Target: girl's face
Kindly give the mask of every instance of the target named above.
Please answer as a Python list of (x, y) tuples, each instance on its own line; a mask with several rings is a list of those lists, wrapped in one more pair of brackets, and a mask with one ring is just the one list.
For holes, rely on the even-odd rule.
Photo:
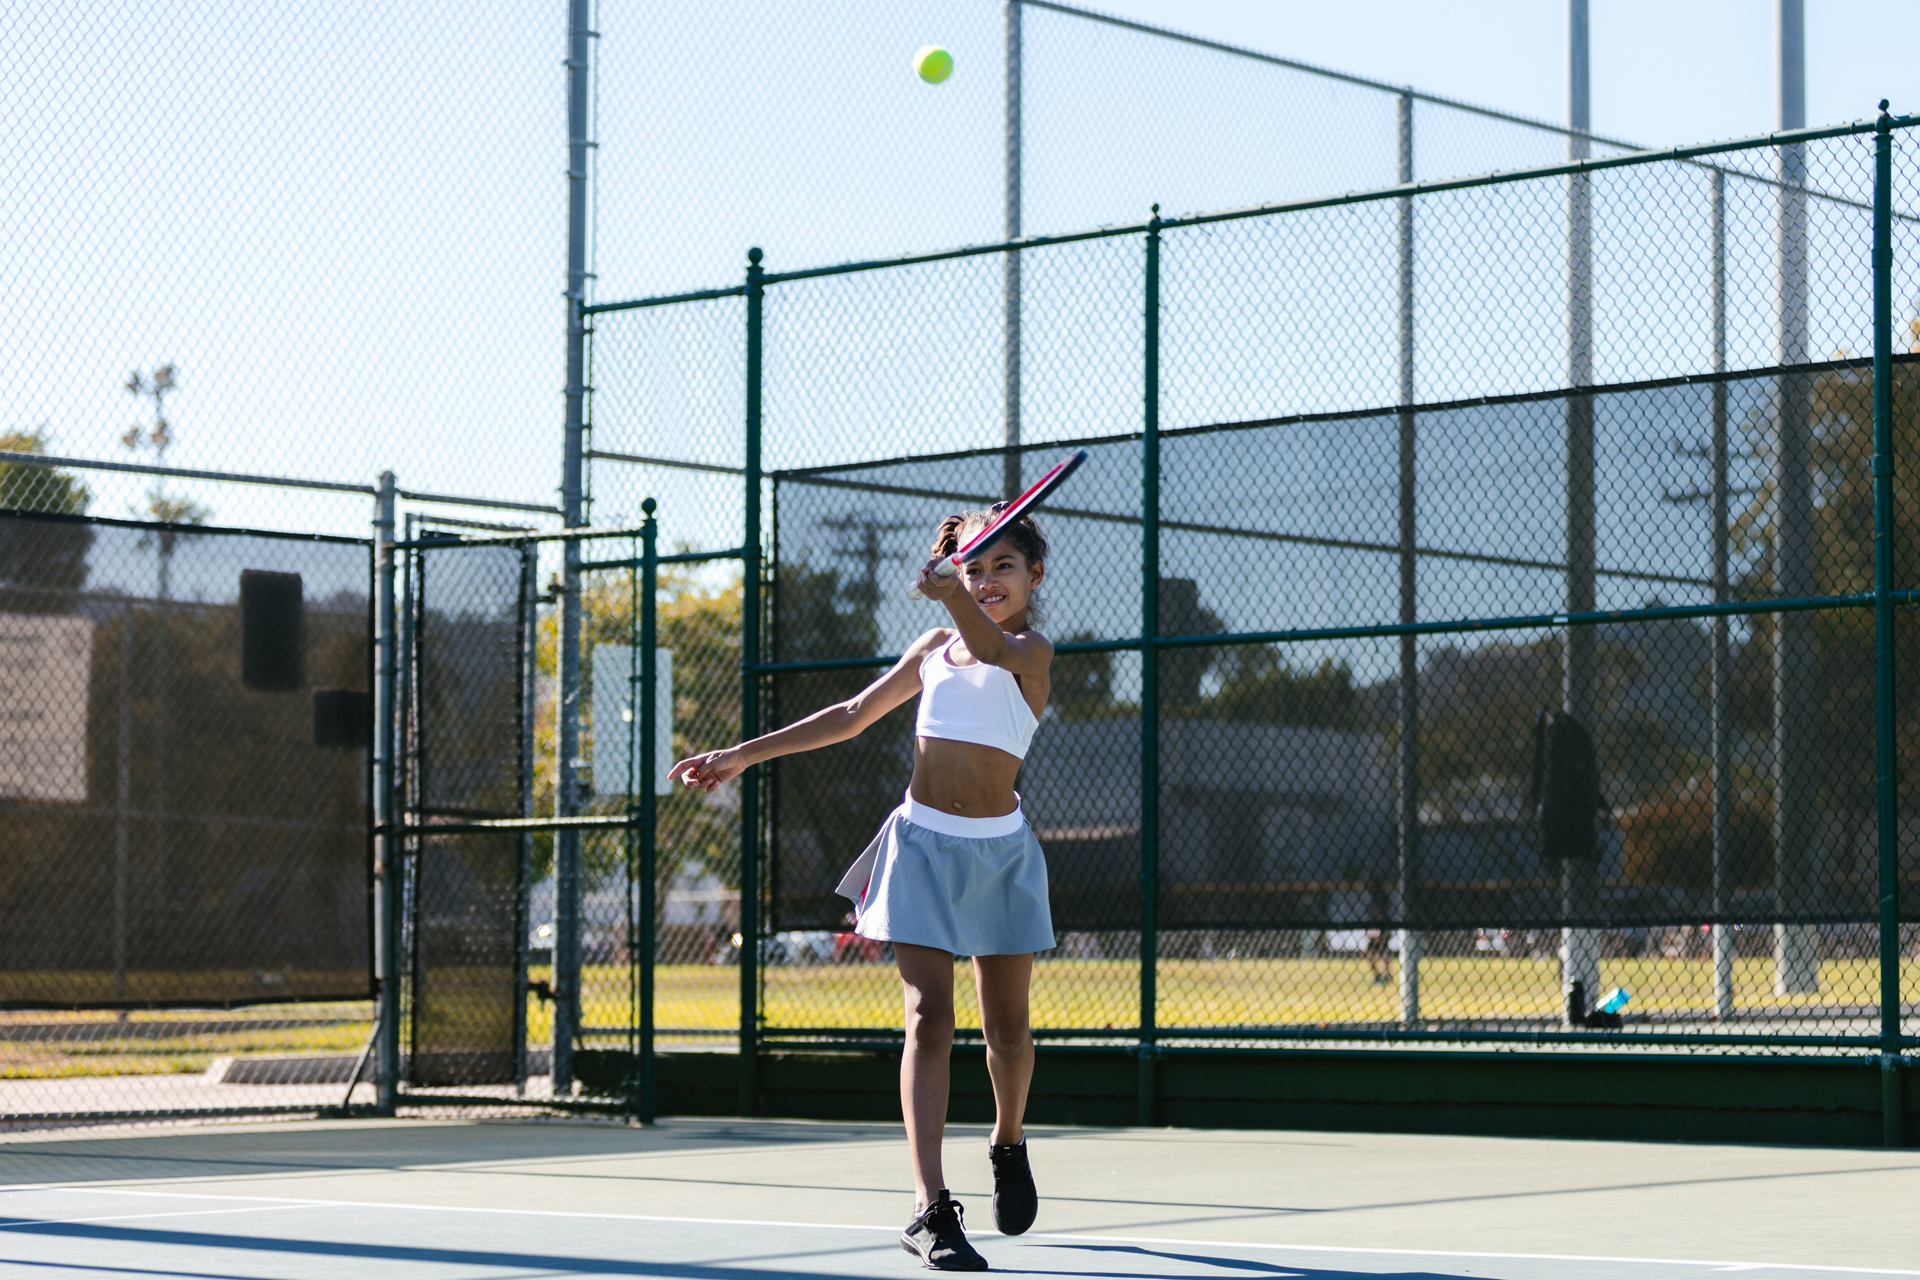
[(1003, 543), (961, 567), (961, 584), (975, 599), (989, 618), (1004, 628), (1010, 623), (1017, 623), (1024, 617), (1032, 593), (1044, 579), (1044, 564), (1029, 562), (1023, 553)]

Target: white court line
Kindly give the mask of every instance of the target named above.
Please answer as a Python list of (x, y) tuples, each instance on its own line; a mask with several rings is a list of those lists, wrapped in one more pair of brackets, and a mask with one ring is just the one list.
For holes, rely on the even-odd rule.
[(230, 1208), (136, 1214), (125, 1214), (55, 1219), (23, 1219), (11, 1221), (0, 1221), (0, 1231), (14, 1230), (32, 1226), (153, 1219), (271, 1211), (276, 1209), (323, 1206), (332, 1202), (316, 1201), (309, 1204), (280, 1203)]
[[(1726, 1271), (1777, 1270), (1804, 1273), (1920, 1277), (1920, 1270), (1823, 1264), (1658, 1258), (1631, 1256), (1529, 1253), (1249, 1242), (1077, 1233), (1035, 1233), (999, 1239), (1039, 1239), (1109, 1243), (1171, 1245), (1219, 1250), (1246, 1249), (1377, 1256), (1544, 1261), (1570, 1261), (1692, 1267)], [(874, 1225), (607, 1213), (246, 1196), (228, 1196), (160, 1191), (137, 1191), (114, 1188), (50, 1187), (83, 1194), (138, 1195), (167, 1198), (238, 1199), (273, 1202), (264, 1206), (319, 1207), (328, 1205), (413, 1212), (430, 1211), (706, 1225), (729, 1225), (897, 1233), (899, 1228)]]

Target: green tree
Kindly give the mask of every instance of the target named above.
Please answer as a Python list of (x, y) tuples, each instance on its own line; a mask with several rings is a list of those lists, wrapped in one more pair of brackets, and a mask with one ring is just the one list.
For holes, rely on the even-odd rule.
[(1357, 699), (1351, 671), (1346, 663), (1324, 658), (1311, 670), (1297, 670), (1286, 663), (1276, 646), (1268, 645), (1240, 646), (1223, 650), (1215, 661), (1222, 678), (1217, 690), (1201, 699), (1194, 713), (1197, 717), (1248, 723), (1329, 728), (1354, 728), (1357, 723)]
[[(87, 557), (94, 540), (94, 529), (80, 522), (0, 519), (0, 611), (19, 613), (65, 612), (73, 592), (83, 586), (87, 577)], [(57, 469), (18, 463), (0, 463), (0, 510), (77, 516), (88, 510), (92, 495), (74, 476)], [(44, 429), (0, 434), (0, 452), (43, 454), (47, 440)]]
[[(779, 927), (831, 926), (839, 922), (849, 905), (832, 892), (841, 874), (900, 799), (912, 769), (912, 724), (909, 709), (898, 709), (851, 741), (779, 760), (771, 767), (775, 813), (774, 908)], [(776, 643), (782, 661), (801, 661), (872, 656), (879, 651), (880, 635), (873, 617), (866, 577), (845, 580), (840, 573), (801, 562), (781, 565), (776, 585)], [(857, 693), (879, 674), (880, 668), (860, 667), (783, 675), (773, 685), (772, 724), (787, 724)]]
[[(1841, 369), (1814, 375), (1811, 388), (1812, 531), (1816, 592), (1827, 596), (1871, 590), (1874, 574), (1873, 393), (1869, 369)], [(1875, 701), (1874, 622), (1871, 610), (1845, 609), (1818, 612), (1811, 617), (1818, 698), (1821, 805), (1850, 812), (1870, 809), (1875, 786), (1874, 734), (1865, 727)], [(1902, 363), (1893, 368), (1893, 557), (1896, 590), (1920, 585), (1920, 368)], [(1733, 688), (1736, 717), (1749, 733), (1764, 734), (1772, 730), (1773, 616), (1754, 617), (1751, 642), (1743, 647), (1736, 664)], [(1739, 585), (1744, 594), (1765, 595), (1774, 590), (1772, 485), (1768, 483), (1741, 515), (1734, 532), (1747, 564)], [(1920, 719), (1911, 700), (1905, 700), (1899, 718), (1902, 789), (1909, 809), (1920, 803)], [(1909, 690), (1920, 677), (1920, 628), (1910, 610), (1896, 610), (1895, 687)], [(1758, 413), (1745, 425), (1757, 448), (1765, 449), (1772, 418)], [(1910, 326), (1920, 351), (1920, 320)]]
[[(677, 758), (731, 744), (738, 738), (741, 587), (737, 576), (717, 586), (690, 569), (667, 566), (660, 571), (655, 615), (658, 646), (672, 650), (674, 718), (671, 753)], [(678, 787), (657, 801), (658, 875), (664, 885), (686, 861), (697, 860), (729, 882), (737, 884), (738, 850), (737, 804), (729, 787), (711, 797)], [(535, 729), (535, 813), (552, 813), (555, 797), (558, 619), (551, 614), (542, 618), (536, 636), (536, 669), (540, 680)], [(635, 572), (622, 571), (591, 576), (583, 592), (586, 652), (597, 644), (634, 645), (638, 638)], [(583, 855), (590, 873), (608, 875), (624, 865), (625, 851), (617, 836), (584, 840)], [(603, 791), (588, 806), (593, 813), (619, 813), (627, 802), (614, 785), (602, 780)], [(550, 833), (535, 840), (536, 875), (551, 871), (553, 851)], [(585, 726), (589, 746), (594, 727)]]
[[(1057, 718), (1068, 721), (1100, 719), (1121, 713), (1134, 714), (1137, 709), (1123, 707), (1114, 700), (1114, 656), (1112, 652), (1057, 654), (1051, 669), (1049, 709)], [(1088, 642), (1099, 638), (1090, 631), (1080, 631), (1066, 637), (1064, 643)]]

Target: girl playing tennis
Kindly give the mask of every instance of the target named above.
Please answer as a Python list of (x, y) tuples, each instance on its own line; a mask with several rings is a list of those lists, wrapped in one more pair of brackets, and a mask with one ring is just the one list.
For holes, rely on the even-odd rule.
[[(1027, 1010), (1033, 953), (1054, 947), (1043, 853), (1024, 816), (1014, 782), (1048, 696), (1053, 645), (1033, 627), (1048, 544), (1033, 518), (1022, 515), (999, 540), (951, 576), (940, 576), (930, 561), (917, 580), (918, 591), (944, 605), (953, 624), (924, 633), (885, 675), (854, 697), (752, 741), (676, 763), (671, 773), (708, 792), (755, 763), (848, 740), (918, 694), (913, 775), (906, 796), (837, 888), (856, 904), (856, 933), (893, 944), (904, 988), (906, 1040), (901, 1072), (901, 1097), (915, 1180), (916, 1208), (901, 1244), (931, 1270), (986, 1270), (988, 1264), (965, 1239), (961, 1207), (946, 1191), (941, 1156), (954, 1025), (953, 959), (972, 957), (997, 1116), (989, 1144), (995, 1225), (1009, 1236), (1029, 1229), (1038, 1208), (1021, 1126), (1034, 1060)], [(935, 561), (952, 554), (998, 513), (996, 509), (947, 517), (932, 544)]]

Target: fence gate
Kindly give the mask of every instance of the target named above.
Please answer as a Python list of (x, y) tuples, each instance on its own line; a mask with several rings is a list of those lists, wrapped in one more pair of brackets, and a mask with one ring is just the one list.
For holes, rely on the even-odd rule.
[(535, 554), (528, 544), (463, 545), (450, 539), (446, 546), (418, 546), (409, 559), (403, 620), (403, 796), (410, 841), (405, 899), (411, 1000), (405, 1079), (416, 1088), (523, 1085), (529, 1071), (527, 1048), (528, 888), (536, 838), (524, 829), (489, 829), (481, 823), (526, 817), (531, 811)]

